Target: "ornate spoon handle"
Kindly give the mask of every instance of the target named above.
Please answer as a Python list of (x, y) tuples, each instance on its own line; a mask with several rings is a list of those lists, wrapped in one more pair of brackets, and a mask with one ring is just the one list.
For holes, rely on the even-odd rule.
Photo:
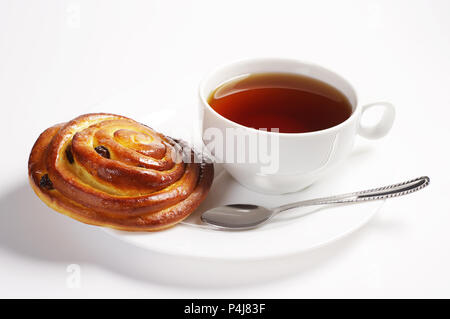
[(430, 177), (424, 176), (415, 179), (400, 183), (382, 187), (373, 189), (350, 193), (333, 196), (301, 201), (284, 205), (273, 209), (276, 213), (297, 207), (315, 205), (320, 205), (342, 203), (352, 203), (373, 200), (380, 200), (405, 195), (419, 190), (427, 186), (430, 181)]

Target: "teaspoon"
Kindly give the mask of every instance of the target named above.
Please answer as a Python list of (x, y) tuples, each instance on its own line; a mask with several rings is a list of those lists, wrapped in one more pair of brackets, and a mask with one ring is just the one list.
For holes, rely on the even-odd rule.
[(255, 228), (269, 221), (272, 217), (281, 212), (290, 209), (304, 206), (334, 204), (347, 203), (355, 203), (374, 200), (380, 200), (405, 195), (419, 190), (427, 186), (430, 181), (430, 177), (424, 176), (408, 181), (379, 188), (344, 194), (296, 202), (273, 208), (268, 208), (261, 206), (249, 204), (234, 204), (217, 207), (202, 213), (201, 220), (205, 223), (213, 226), (217, 229), (228, 230), (245, 230)]

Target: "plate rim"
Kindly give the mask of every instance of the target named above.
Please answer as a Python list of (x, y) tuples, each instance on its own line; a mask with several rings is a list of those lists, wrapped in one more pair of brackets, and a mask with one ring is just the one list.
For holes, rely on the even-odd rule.
[[(358, 224), (335, 236), (329, 238), (329, 239), (306, 248), (301, 248), (294, 251), (266, 254), (265, 256), (257, 255), (242, 256), (238, 254), (234, 256), (230, 255), (223, 256), (209, 255), (198, 253), (189, 254), (185, 252), (181, 251), (162, 249), (155, 247), (150, 248), (147, 246), (119, 235), (122, 231), (106, 228), (101, 228), (109, 235), (128, 244), (138, 247), (144, 250), (166, 255), (180, 257), (198, 259), (223, 260), (224, 261), (257, 261), (273, 259), (278, 259), (302, 254), (325, 247), (333, 243), (343, 239), (359, 230), (372, 221), (375, 216), (377, 215), (384, 205), (386, 199), (377, 201), (380, 204), (373, 208), (371, 213)], [(209, 229), (206, 231), (219, 231), (215, 230)], [(199, 228), (200, 231), (205, 231), (207, 230)]]

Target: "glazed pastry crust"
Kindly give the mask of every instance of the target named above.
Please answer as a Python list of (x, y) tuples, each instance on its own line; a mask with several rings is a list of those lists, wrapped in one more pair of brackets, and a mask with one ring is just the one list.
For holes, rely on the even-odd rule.
[(197, 155), (184, 144), (161, 134), (146, 126), (123, 116), (103, 113), (82, 115), (69, 122), (56, 125), (45, 130), (35, 142), (29, 158), (28, 168), (30, 183), (36, 194), (50, 207), (59, 212), (84, 223), (129, 231), (153, 231), (165, 229), (174, 225), (190, 215), (205, 198), (212, 183), (214, 172), (212, 163)]

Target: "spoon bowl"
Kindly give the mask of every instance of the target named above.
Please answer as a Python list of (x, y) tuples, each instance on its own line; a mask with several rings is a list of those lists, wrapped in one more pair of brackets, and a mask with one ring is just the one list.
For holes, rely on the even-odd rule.
[(241, 230), (250, 229), (260, 225), (269, 220), (274, 215), (274, 211), (265, 207), (248, 204), (233, 204), (216, 207), (207, 211), (202, 214), (201, 219), (203, 222), (213, 226), (216, 228)]

